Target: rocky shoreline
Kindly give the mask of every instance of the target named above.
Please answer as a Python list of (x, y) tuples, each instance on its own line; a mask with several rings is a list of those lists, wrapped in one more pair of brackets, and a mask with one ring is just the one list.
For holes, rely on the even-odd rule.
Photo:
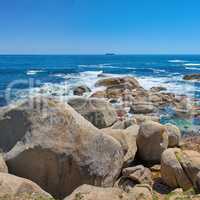
[[(65, 200), (150, 200), (159, 199), (163, 200), (180, 199), (200, 199), (200, 138), (198, 137), (199, 129), (184, 123), (185, 121), (199, 120), (200, 112), (199, 105), (197, 100), (167, 92), (165, 88), (158, 86), (146, 91), (134, 77), (110, 77), (106, 76), (96, 82), (96, 86), (103, 89), (92, 93), (89, 97), (84, 97), (84, 93), (92, 91), (85, 85), (74, 88), (75, 97), (69, 99), (67, 103), (52, 97), (37, 96), (0, 109), (0, 148), (2, 153), (0, 157), (0, 200), (50, 200), (54, 199)], [(183, 123), (179, 126), (169, 123), (163, 123), (163, 120), (181, 119)], [(184, 135), (192, 135), (187, 137)]]

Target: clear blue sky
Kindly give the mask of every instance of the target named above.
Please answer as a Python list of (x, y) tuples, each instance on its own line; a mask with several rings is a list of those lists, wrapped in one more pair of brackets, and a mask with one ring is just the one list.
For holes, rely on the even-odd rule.
[(200, 0), (0, 0), (0, 54), (60, 54), (96, 54), (108, 52), (114, 52), (123, 54), (170, 53), (196, 53), (200, 53)]

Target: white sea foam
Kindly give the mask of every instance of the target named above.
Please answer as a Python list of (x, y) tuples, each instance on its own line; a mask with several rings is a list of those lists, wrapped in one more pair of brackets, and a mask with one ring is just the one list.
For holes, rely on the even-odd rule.
[(173, 60), (168, 60), (169, 63), (184, 63), (189, 61), (184, 60), (180, 60), (177, 59)]
[(187, 67), (184, 69), (193, 70), (200, 70), (200, 68), (194, 67)]
[(45, 72), (42, 70), (28, 70), (26, 74), (29, 75), (36, 75), (38, 73)]
[(185, 66), (200, 66), (200, 63), (187, 63), (185, 64), (183, 65)]

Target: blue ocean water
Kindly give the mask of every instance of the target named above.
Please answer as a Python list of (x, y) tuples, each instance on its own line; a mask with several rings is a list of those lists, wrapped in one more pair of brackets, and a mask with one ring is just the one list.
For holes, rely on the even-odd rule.
[(38, 91), (41, 87), (45, 88), (47, 92), (53, 93), (55, 95), (63, 95), (67, 96), (71, 94), (69, 89), (75, 84), (79, 84), (84, 83), (93, 88), (99, 74), (104, 73), (115, 75), (130, 75), (136, 77), (144, 88), (148, 89), (152, 87), (161, 85), (166, 87), (168, 91), (180, 94), (186, 94), (194, 98), (200, 98), (200, 82), (194, 82), (182, 80), (183, 75), (195, 73), (200, 73), (200, 55), (111, 55), (113, 56), (105, 55), (0, 55), (0, 107), (8, 104), (11, 99), (23, 98), (30, 90), (32, 93)]

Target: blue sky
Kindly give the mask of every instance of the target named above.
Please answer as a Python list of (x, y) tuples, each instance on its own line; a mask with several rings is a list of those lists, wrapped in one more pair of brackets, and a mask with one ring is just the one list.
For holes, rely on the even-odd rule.
[(180, 54), (184, 54), (191, 53), (200, 54), (200, 0), (0, 0), (0, 54), (99, 54), (107, 52), (114, 52), (122, 54), (149, 54), (153, 53)]

